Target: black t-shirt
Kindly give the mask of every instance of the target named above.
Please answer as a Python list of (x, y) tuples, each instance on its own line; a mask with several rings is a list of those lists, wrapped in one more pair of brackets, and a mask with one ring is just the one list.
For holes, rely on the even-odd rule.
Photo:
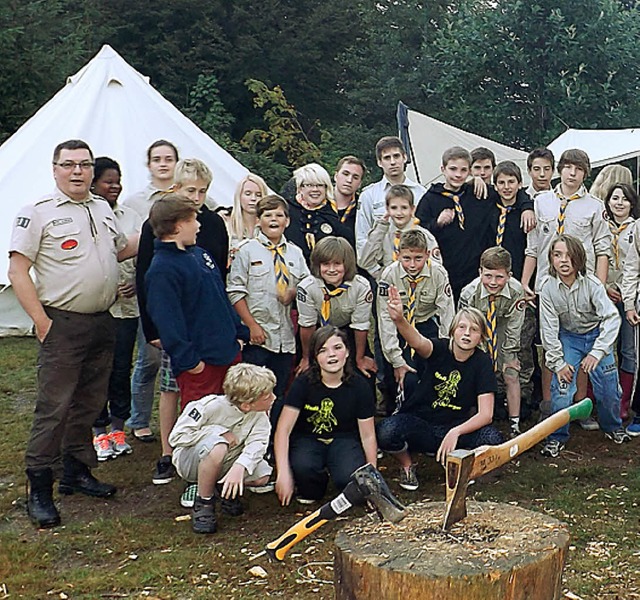
[(496, 392), (497, 384), (490, 357), (484, 352), (478, 349), (464, 362), (457, 361), (449, 349), (449, 341), (442, 339), (431, 339), (433, 346), (433, 352), (427, 360), (424, 374), (412, 396), (402, 405), (400, 412), (414, 414), (432, 423), (441, 424), (458, 424), (470, 418), (474, 409), (477, 409), (477, 397), (481, 394)]
[(358, 419), (374, 418), (375, 410), (373, 392), (362, 376), (354, 374), (348, 382), (343, 383), (337, 388), (330, 388), (321, 383), (311, 383), (307, 374), (301, 374), (292, 384), (284, 404), (300, 410), (300, 414), (297, 420), (292, 433), (300, 435), (308, 435), (324, 439), (358, 434)]

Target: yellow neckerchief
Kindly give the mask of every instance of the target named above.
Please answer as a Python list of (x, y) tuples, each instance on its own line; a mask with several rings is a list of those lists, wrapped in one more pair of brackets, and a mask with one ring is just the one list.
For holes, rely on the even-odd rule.
[(270, 241), (261, 241), (262, 245), (266, 248), (271, 251), (273, 257), (274, 267), (276, 278), (276, 287), (279, 295), (284, 295), (288, 288), (289, 287), (290, 277), (289, 269), (285, 259), (284, 252), (286, 248), (285, 242), (282, 242), (277, 245)]
[(500, 215), (498, 223), (495, 246), (502, 246), (507, 216), (515, 207), (515, 205), (505, 206), (501, 203), (497, 203), (497, 206), (500, 210)]
[(612, 248), (614, 256), (615, 262), (615, 267), (618, 271), (620, 268), (620, 255), (619, 240), (621, 233), (634, 223), (634, 221), (628, 218), (622, 224), (618, 226), (616, 222), (612, 219), (608, 220), (609, 227), (613, 237), (612, 244)]
[(401, 235), (405, 232), (415, 228), (421, 222), (415, 216), (407, 228), (402, 230), (396, 229), (393, 240), (393, 249), (392, 260), (395, 261), (398, 259), (399, 251), (399, 246)]
[(560, 208), (557, 220), (558, 220), (557, 230), (556, 232), (558, 236), (564, 233), (564, 227), (566, 215), (566, 210), (569, 202), (580, 198), (587, 192), (583, 185), (572, 195), (569, 197), (564, 196), (562, 192), (561, 184), (558, 184), (554, 191), (555, 195), (561, 200)]
[(450, 192), (445, 190), (441, 192), (443, 196), (447, 197), (452, 199), (454, 205), (454, 209), (457, 216), (460, 229), (464, 230), (464, 223), (465, 219), (463, 210), (461, 205), (460, 198), (458, 193)]
[(334, 289), (329, 291), (326, 285), (323, 289), (324, 294), (321, 309), (321, 325), (324, 326), (330, 324), (330, 316), (331, 306), (330, 304), (331, 298), (340, 296), (350, 288), (350, 284), (343, 282)]

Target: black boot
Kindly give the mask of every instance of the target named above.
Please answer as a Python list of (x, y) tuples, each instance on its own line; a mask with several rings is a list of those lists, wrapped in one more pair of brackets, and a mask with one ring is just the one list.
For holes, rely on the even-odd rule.
[(215, 513), (216, 499), (215, 495), (209, 499), (204, 499), (199, 496), (196, 496), (192, 510), (192, 528), (195, 533), (208, 534), (214, 534), (217, 530), (217, 522)]
[(116, 487), (110, 484), (101, 482), (93, 476), (89, 467), (75, 458), (67, 455), (63, 460), (64, 469), (62, 478), (59, 484), (59, 493), (69, 495), (78, 492), (94, 497), (105, 498), (111, 497), (117, 491)]
[(49, 528), (54, 527), (60, 524), (61, 520), (52, 498), (53, 486), (53, 476), (51, 468), (45, 468), (41, 469), (26, 469), (29, 485), (27, 504), (27, 512), (32, 522), (40, 528)]

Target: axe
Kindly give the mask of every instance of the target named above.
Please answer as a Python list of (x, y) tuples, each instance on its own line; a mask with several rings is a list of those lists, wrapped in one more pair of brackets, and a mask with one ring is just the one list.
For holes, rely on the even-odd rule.
[(446, 490), (446, 503), (443, 530), (448, 530), (452, 525), (466, 517), (466, 493), (469, 481), (489, 472), (503, 465), (530, 448), (564, 425), (573, 420), (587, 418), (592, 412), (592, 401), (587, 398), (580, 402), (557, 412), (522, 434), (508, 441), (496, 446), (482, 446), (474, 450), (454, 450), (447, 455), (445, 468)]
[(352, 472), (350, 480), (343, 492), (314, 512), (296, 523), (280, 537), (266, 546), (266, 552), (271, 558), (282, 561), (287, 553), (292, 547), (328, 521), (335, 518), (355, 505), (371, 504), (381, 519), (396, 523), (403, 519), (405, 515), (405, 508), (392, 494), (379, 471), (369, 463)]

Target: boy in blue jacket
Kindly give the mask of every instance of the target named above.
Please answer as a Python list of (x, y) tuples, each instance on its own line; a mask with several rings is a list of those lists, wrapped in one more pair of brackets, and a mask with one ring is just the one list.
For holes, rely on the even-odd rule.
[(149, 220), (156, 238), (153, 258), (144, 279), (147, 296), (147, 310), (158, 332), (163, 347), (170, 357), (172, 368), (180, 388), (182, 408), (191, 400), (198, 400), (206, 395), (223, 393), (222, 384), (228, 368), (241, 360), (242, 344), (249, 339), (249, 330), (244, 326), (228, 300), (219, 267), (207, 252), (195, 244), (200, 225), (196, 218), (198, 208), (193, 201), (175, 194), (168, 194), (155, 202), (150, 213)]

